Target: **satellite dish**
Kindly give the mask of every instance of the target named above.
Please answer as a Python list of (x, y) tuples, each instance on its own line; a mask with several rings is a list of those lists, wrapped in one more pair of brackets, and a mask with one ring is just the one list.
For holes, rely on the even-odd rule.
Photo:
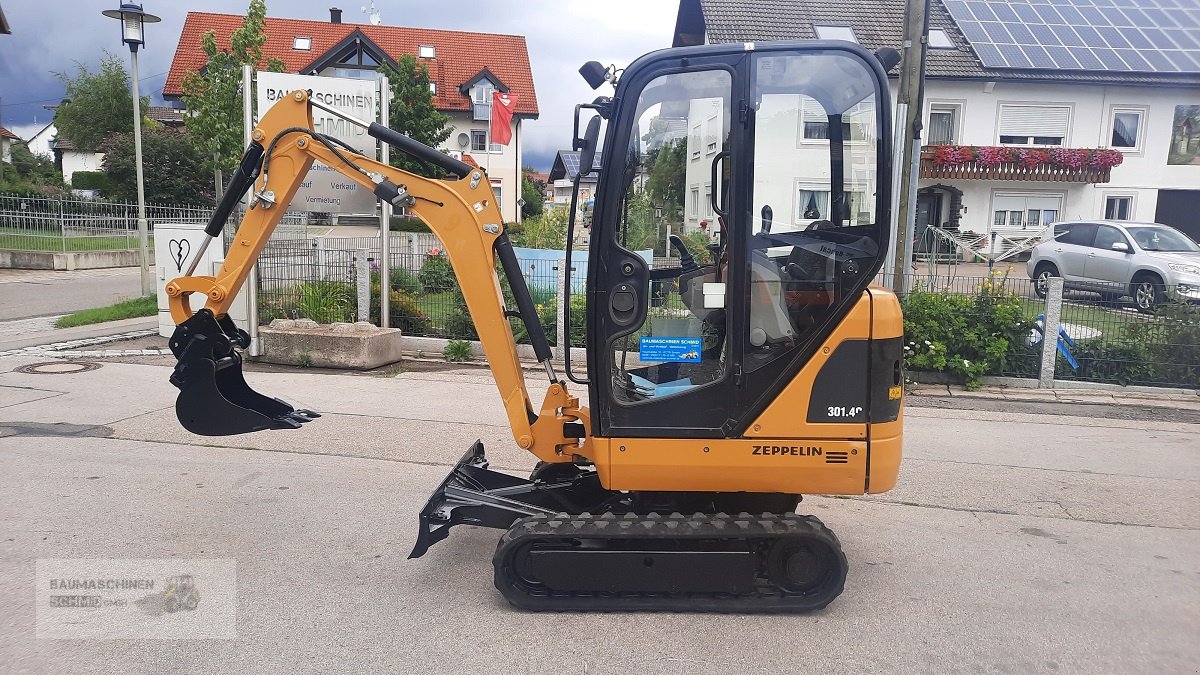
[(470, 137), (466, 132), (458, 134), (457, 141), (460, 147), (465, 149), (470, 143)]
[(365, 6), (360, 7), (362, 13), (369, 14), (369, 22), (373, 25), (380, 25), (382, 21), (380, 13), (375, 6), (374, 0), (372, 1), (369, 9)]

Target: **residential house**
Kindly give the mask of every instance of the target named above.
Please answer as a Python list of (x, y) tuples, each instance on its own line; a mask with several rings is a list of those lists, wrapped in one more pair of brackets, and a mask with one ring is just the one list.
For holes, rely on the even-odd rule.
[[(576, 151), (558, 151), (548, 176), (547, 183), (549, 200), (548, 207), (570, 206), (575, 178), (579, 172), (580, 153)], [(599, 173), (593, 172), (583, 177), (581, 181), (580, 198), (581, 205), (592, 201), (598, 179)], [(594, 166), (599, 167), (601, 159), (600, 153), (595, 154)]]
[(53, 157), (52, 142), (58, 132), (52, 120), (31, 137), (27, 142), (27, 146), (34, 155), (43, 155), (49, 157)]
[(11, 149), (13, 142), (22, 142), (16, 135), (4, 127), (0, 126), (0, 161), (7, 163), (11, 163)]
[[(329, 22), (271, 17), (266, 18), (264, 57), (282, 60), (287, 72), (345, 78), (376, 78), (382, 63), (394, 66), (402, 54), (414, 55), (429, 71), (435, 108), (450, 116), (450, 134), (441, 149), (480, 166), (487, 172), (506, 221), (519, 221), (518, 199), (521, 193), (522, 125), (538, 117), (539, 111), (526, 44), (522, 36), (377, 25), (343, 23), (340, 9), (331, 8)], [(219, 47), (227, 47), (230, 34), (242, 24), (243, 16), (189, 11), (162, 94), (168, 99), (180, 99), (184, 74), (203, 68), (206, 59), (200, 47), (200, 38), (207, 30), (215, 30)], [(513, 140), (508, 146), (490, 142), (491, 97), (495, 90), (515, 95), (518, 99), (513, 119)]]
[[(989, 2), (982, 0), (931, 0), (923, 118), (925, 151), (921, 163), (917, 213), (918, 232), (930, 225), (974, 232), (984, 244), (994, 232), (1003, 237), (1031, 237), (1044, 231), (1047, 223), (1060, 219), (1109, 218), (1165, 222), (1200, 238), (1200, 108), (1200, 8), (1138, 0), (1114, 4), (1089, 0)], [(855, 41), (870, 50), (901, 46), (905, 0), (766, 0), (681, 0), (674, 45), (824, 38)], [(938, 145), (991, 146), (1021, 150), (1112, 148), (1121, 153), (1122, 164), (1106, 171), (1089, 167), (1052, 171), (1027, 169), (1015, 163), (987, 167), (974, 160), (946, 165), (934, 152)], [(795, 219), (823, 199), (797, 181), (789, 207)], [(820, 118), (792, 124), (798, 146), (823, 142)], [(894, 100), (899, 68), (890, 72)]]
[[(62, 173), (64, 182), (70, 183), (75, 172), (80, 171), (102, 171), (104, 152), (89, 152), (78, 149), (72, 142), (64, 138), (59, 138), (56, 126), (52, 122), (36, 134), (29, 142), (30, 150), (36, 154), (45, 153), (52, 154), (56, 165)], [(146, 117), (168, 128), (181, 128), (184, 122), (183, 117), (184, 111), (176, 108), (161, 106), (147, 106)], [(53, 110), (56, 106), (47, 106)]]

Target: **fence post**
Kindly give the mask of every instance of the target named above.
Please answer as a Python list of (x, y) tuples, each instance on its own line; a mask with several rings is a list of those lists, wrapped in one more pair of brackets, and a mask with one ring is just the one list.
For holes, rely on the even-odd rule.
[(1039, 378), (1039, 388), (1053, 388), (1059, 332), (1061, 324), (1061, 315), (1064, 281), (1062, 277), (1049, 277), (1043, 316), (1043, 332), (1042, 349)]
[[(354, 262), (357, 296), (357, 316), (359, 321), (369, 321), (370, 317), (370, 270), (367, 250), (357, 248), (354, 252)], [(381, 284), (381, 296), (387, 292), (382, 289), (387, 288)]]
[(556, 313), (556, 341), (555, 352), (558, 360), (565, 360), (566, 331), (565, 316), (568, 310), (565, 306), (567, 284), (571, 283), (571, 270), (569, 261), (560, 258), (557, 264), (556, 305), (558, 309)]

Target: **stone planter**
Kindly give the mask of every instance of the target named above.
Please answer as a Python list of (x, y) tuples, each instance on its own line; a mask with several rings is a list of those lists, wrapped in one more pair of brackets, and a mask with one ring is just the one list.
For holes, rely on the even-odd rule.
[(402, 357), (402, 334), (399, 329), (378, 327), (366, 322), (320, 325), (313, 321), (305, 319), (294, 320), (276, 319), (269, 326), (260, 328), (259, 337), (262, 344), (262, 354), (258, 360), (272, 363), (310, 367), (367, 370), (400, 361)]

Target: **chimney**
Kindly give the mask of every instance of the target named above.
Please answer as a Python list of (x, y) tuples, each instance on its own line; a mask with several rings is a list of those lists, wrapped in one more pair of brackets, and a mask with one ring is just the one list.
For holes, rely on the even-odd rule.
[(330, 22), (334, 24), (342, 24), (342, 10), (336, 7), (329, 7), (330, 17)]

